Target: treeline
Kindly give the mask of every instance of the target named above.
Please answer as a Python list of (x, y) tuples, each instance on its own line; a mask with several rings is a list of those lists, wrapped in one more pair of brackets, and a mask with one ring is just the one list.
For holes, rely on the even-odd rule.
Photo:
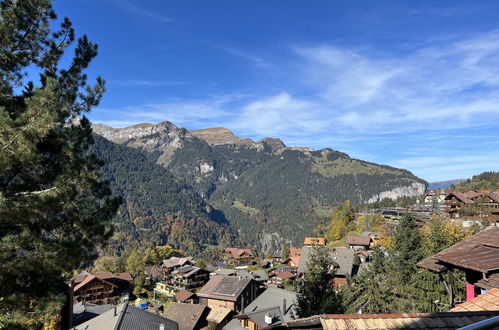
[(472, 189), (495, 190), (499, 190), (499, 172), (493, 171), (489, 171), (473, 176), (472, 178), (451, 187), (455, 189), (465, 190)]

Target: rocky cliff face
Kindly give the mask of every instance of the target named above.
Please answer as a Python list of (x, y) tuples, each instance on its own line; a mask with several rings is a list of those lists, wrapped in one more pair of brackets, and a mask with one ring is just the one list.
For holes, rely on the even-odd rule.
[(403, 197), (415, 197), (424, 194), (426, 187), (424, 184), (418, 182), (414, 182), (409, 185), (398, 187), (390, 190), (381, 192), (372, 196), (372, 197), (367, 200), (367, 203), (372, 203), (380, 201), (386, 199), (396, 200)]

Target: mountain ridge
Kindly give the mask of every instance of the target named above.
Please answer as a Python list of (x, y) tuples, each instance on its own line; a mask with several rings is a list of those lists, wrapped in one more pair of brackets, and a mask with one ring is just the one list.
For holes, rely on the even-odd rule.
[(382, 198), (412, 197), (424, 193), (427, 183), (406, 170), (350, 158), (347, 154), (330, 148), (318, 150), (301, 147), (287, 147), (280, 139), (266, 138), (256, 141), (235, 136), (228, 128), (215, 128), (190, 131), (165, 121), (158, 124), (141, 124), (123, 128), (109, 128), (103, 125), (95, 125), (95, 132), (116, 143), (142, 151), (150, 161), (167, 169), (173, 176), (186, 184), (216, 209), (223, 213), (233, 230), (237, 232), (241, 241), (264, 251), (272, 251), (279, 248), (285, 242), (298, 245), (303, 236), (309, 234), (314, 227), (329, 220), (318, 210), (332, 209), (339, 203), (347, 199), (356, 205)]

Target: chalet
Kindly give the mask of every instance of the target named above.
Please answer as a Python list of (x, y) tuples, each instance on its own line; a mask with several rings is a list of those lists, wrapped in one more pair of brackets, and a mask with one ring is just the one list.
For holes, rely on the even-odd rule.
[(241, 311), (245, 307), (257, 297), (259, 284), (252, 279), (242, 279), (232, 276), (214, 275), (199, 292), (198, 295), (200, 303), (209, 307), (222, 307), (231, 309), (237, 312)]
[(346, 239), (346, 244), (348, 244), (351, 249), (356, 249), (354, 250), (363, 249), (365, 250), (370, 248), (372, 242), (371, 237), (367, 236), (348, 236)]
[(146, 266), (144, 269), (144, 275), (145, 273), (147, 279), (153, 282), (156, 282), (165, 280), (164, 276), (163, 278), (163, 273), (160, 267), (155, 265), (151, 266)]
[(333, 261), (332, 269), (335, 275), (333, 281), (333, 286), (336, 290), (347, 285), (347, 276), (352, 276), (354, 258), (355, 254), (354, 250), (347, 248), (336, 248), (332, 250), (330, 255)]
[(162, 314), (169, 319), (176, 322), (179, 326), (179, 330), (186, 330), (201, 329), (207, 327), (208, 325), (207, 317), (210, 311), (208, 307), (204, 305), (192, 304), (186, 304), (171, 302)]
[(447, 193), (445, 189), (441, 189), (437, 190), (431, 190), (427, 192), (424, 196), (423, 201), (426, 204), (442, 204), (445, 202), (445, 198), (447, 195)]
[(113, 304), (118, 303), (121, 298), (128, 295), (133, 285), (133, 279), (129, 273), (112, 273), (108, 272), (104, 273), (93, 274), (86, 272), (82, 272), (73, 279), (74, 288), (73, 295), (76, 302), (83, 301), (96, 304)]
[(285, 322), (290, 321), (295, 317), (296, 293), (291, 291), (275, 288), (269, 288), (250, 304), (245, 309), (241, 314), (236, 316), (229, 324), (227, 327), (228, 329), (243, 328), (253, 329), (257, 330), (278, 327), (282, 327)]
[(293, 268), (297, 268), (299, 264), (300, 260), (301, 252), (302, 251), (301, 248), (290, 248), (289, 259), (290, 259), (287, 263), (288, 266)]
[(223, 263), (228, 264), (239, 266), (243, 266), (252, 265), (254, 260), (254, 256), (250, 249), (245, 249), (231, 248), (227, 248), (223, 250)]
[(439, 274), (448, 274), (448, 281), (443, 281), (444, 277), (441, 276), (443, 284), (449, 295), (449, 304), (453, 307), (456, 289), (453, 278), (453, 270), (458, 269), (466, 272), (466, 300), (470, 300), (490, 289), (495, 288), (499, 288), (499, 227), (492, 226), (418, 263), (419, 267), (428, 269)]
[(190, 266), (195, 265), (195, 262), (193, 258), (189, 257), (172, 257), (166, 260), (163, 260), (162, 264), (160, 267), (162, 271), (165, 278), (172, 272), (178, 268), (185, 266), (192, 265)]
[(167, 330), (178, 330), (179, 326), (177, 322), (156, 314), (137, 308), (127, 302), (125, 302), (98, 316), (90, 320), (72, 328), (74, 330), (100, 330), (104, 329), (125, 330), (133, 329), (156, 330), (162, 329)]
[(273, 264), (278, 264), (282, 262), (282, 252), (280, 251), (276, 251), (272, 256), (272, 260)]
[(296, 274), (289, 271), (279, 272), (279, 271), (274, 273), (269, 276), (269, 284), (272, 284), (277, 286), (280, 287), (282, 286), (284, 281), (288, 279), (293, 280), (296, 278)]
[(324, 246), (325, 244), (325, 238), (321, 237), (305, 237), (303, 246)]
[(203, 286), (209, 279), (209, 272), (205, 270), (195, 266), (187, 265), (182, 267), (178, 268), (171, 273), (171, 278), (166, 282), (175, 290), (194, 290)]
[(477, 196), (474, 194), (469, 196), (465, 193), (460, 191), (451, 191), (445, 198), (445, 204), (449, 206), (446, 210), (450, 217), (454, 218), (461, 217), (462, 213), (463, 206), (469, 205), (473, 205), (473, 200), (469, 197), (473, 196)]

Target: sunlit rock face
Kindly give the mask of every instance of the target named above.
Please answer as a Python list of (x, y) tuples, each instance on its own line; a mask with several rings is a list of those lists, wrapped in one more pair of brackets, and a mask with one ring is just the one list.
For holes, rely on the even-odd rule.
[(422, 195), (425, 191), (427, 187), (423, 184), (418, 182), (414, 182), (407, 186), (397, 187), (388, 191), (384, 191), (374, 195), (369, 199), (368, 198), (367, 203), (372, 203), (386, 199), (396, 200), (396, 199), (404, 197), (414, 197)]

